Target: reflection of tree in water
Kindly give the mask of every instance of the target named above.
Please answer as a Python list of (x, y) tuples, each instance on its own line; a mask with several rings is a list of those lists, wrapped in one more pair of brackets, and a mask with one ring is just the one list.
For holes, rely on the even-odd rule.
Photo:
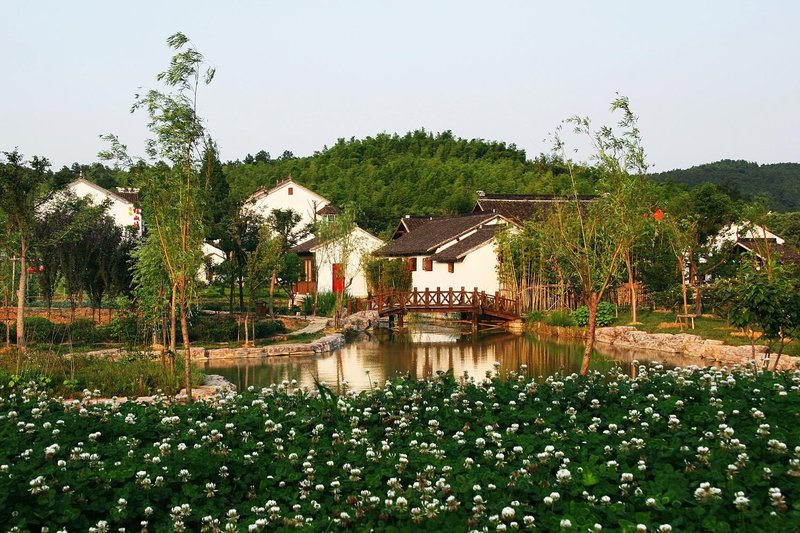
[[(353, 389), (363, 390), (395, 378), (400, 375), (416, 379), (433, 377), (440, 371), (451, 371), (459, 378), (465, 373), (481, 380), (488, 370), (494, 372), (494, 363), (499, 362), (501, 376), (525, 366), (527, 376), (535, 377), (579, 371), (582, 355), (582, 343), (578, 340), (547, 338), (503, 333), (475, 336), (452, 335), (449, 341), (419, 343), (413, 341), (413, 335), (402, 333), (391, 334), (379, 332), (355, 342), (332, 354), (313, 356), (299, 356), (213, 361), (206, 368), (207, 373), (218, 373), (236, 383), (240, 390), (249, 386), (263, 387), (286, 380), (295, 379), (302, 386), (314, 389), (314, 378), (340, 390), (343, 382), (347, 381)], [(604, 372), (618, 365), (629, 374), (634, 359), (664, 361), (667, 366), (691, 363), (687, 361), (675, 360), (657, 352), (635, 352), (605, 345), (597, 345), (597, 354), (592, 361), (592, 369)], [(426, 338), (447, 339), (440, 332)]]

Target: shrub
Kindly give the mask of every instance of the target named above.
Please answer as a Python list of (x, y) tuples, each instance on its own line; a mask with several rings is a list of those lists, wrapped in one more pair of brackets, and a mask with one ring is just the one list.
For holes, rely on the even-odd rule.
[(525, 314), (525, 321), (528, 323), (541, 322), (544, 320), (545, 314), (541, 311), (531, 311)]
[(544, 323), (548, 325), (560, 327), (565, 327), (574, 326), (575, 323), (569, 310), (559, 310), (557, 311), (553, 311), (547, 314), (544, 318)]
[[(336, 294), (332, 292), (319, 292), (317, 298), (317, 315), (322, 316), (332, 317), (336, 303)], [(313, 295), (308, 295), (303, 301), (303, 311), (305, 315), (309, 315), (313, 314), (313, 309), (314, 299)]]
[[(54, 323), (46, 318), (33, 316), (24, 319), (26, 341), (36, 343), (40, 342), (45, 343), (60, 343), (66, 340), (66, 334), (67, 332), (65, 327)], [(12, 340), (16, 340), (16, 323), (11, 324), (11, 336)]]
[(283, 322), (276, 320), (262, 320), (255, 323), (255, 338), (264, 338), (273, 336), (277, 334), (284, 333), (287, 331)]
[[(600, 302), (598, 306), (596, 320), (597, 326), (604, 327), (613, 323), (616, 315), (614, 305), (609, 302)], [(588, 307), (584, 305), (571, 313), (576, 325), (583, 327), (588, 326), (589, 316), (589, 312)]]
[(215, 316), (211, 317), (203, 316), (196, 316), (189, 328), (189, 336), (191, 341), (220, 342), (234, 341), (237, 339), (238, 329), (237, 321), (232, 317), (228, 316)]
[(97, 327), (94, 321), (89, 319), (78, 319), (68, 326), (72, 342), (76, 344), (90, 344), (98, 341)]

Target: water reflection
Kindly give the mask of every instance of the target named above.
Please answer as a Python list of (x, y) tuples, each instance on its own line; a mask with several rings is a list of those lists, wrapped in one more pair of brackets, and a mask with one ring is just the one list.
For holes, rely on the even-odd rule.
[[(313, 387), (315, 379), (337, 388), (346, 380), (355, 390), (371, 389), (399, 375), (408, 375), (414, 379), (429, 378), (439, 371), (452, 370), (457, 377), (466, 374), (479, 378), (494, 370), (495, 362), (499, 363), (501, 373), (526, 367), (526, 373), (531, 377), (546, 376), (559, 372), (570, 373), (579, 371), (584, 347), (580, 341), (501, 333), (473, 336), (436, 328), (399, 333), (382, 330), (365, 335), (359, 340), (334, 353), (323, 356), (281, 357), (258, 359), (237, 359), (213, 361), (206, 364), (205, 372), (220, 374), (236, 384), (241, 389), (250, 386), (261, 387), (287, 380), (295, 380), (303, 386)], [(696, 360), (688, 361), (653, 352), (622, 350), (599, 344), (590, 369), (604, 372), (617, 365), (627, 372), (633, 372), (631, 361), (635, 359), (642, 361), (654, 360), (663, 362), (669, 366), (696, 364)]]

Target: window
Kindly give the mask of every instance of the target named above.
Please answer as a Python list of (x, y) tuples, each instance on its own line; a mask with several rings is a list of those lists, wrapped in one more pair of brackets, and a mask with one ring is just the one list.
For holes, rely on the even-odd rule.
[(410, 271), (412, 272), (417, 270), (417, 259), (414, 257), (410, 258), (407, 258), (405, 262), (405, 269), (406, 271)]
[(422, 269), (425, 271), (432, 271), (433, 269), (433, 262), (431, 258), (429, 257), (424, 257), (422, 263)]
[(293, 187), (288, 187), (288, 195), (293, 195)]
[(448, 272), (450, 273), (454, 273), (454, 262), (448, 262)]

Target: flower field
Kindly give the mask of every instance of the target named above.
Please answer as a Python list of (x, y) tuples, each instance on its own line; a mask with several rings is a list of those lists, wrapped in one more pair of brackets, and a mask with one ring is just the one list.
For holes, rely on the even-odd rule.
[(0, 523), (3, 531), (269, 531), (298, 528), (326, 530), (444, 531), (538, 529), (657, 531), (795, 531), (800, 529), (800, 373), (756, 373), (749, 370), (673, 369), (640, 366), (636, 379), (617, 373), (582, 378), (575, 375), (532, 380), (515, 375), (460, 382), (446, 374), (433, 381), (393, 381), (371, 392), (336, 395), (322, 385), (315, 391), (298, 390), (290, 383), (189, 405), (161, 402), (154, 405), (93, 403), (89, 392), (83, 400), (56, 400), (33, 388), (0, 398)]

